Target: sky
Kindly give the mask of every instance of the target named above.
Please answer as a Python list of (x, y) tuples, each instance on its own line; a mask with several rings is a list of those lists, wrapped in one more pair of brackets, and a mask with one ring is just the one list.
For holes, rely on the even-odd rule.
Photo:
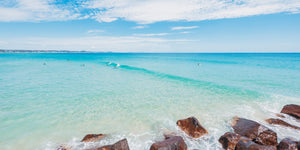
[(0, 0), (0, 49), (39, 50), (62, 50), (110, 52), (300, 52), (300, 0)]

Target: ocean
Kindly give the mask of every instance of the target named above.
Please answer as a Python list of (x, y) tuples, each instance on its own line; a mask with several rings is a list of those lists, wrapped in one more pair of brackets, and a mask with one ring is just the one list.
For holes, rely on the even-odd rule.
[[(222, 54), (194, 53), (77, 53), (4, 53), (0, 56), (0, 150), (52, 150), (62, 144), (70, 146), (74, 149), (84, 149), (99, 145), (111, 144), (126, 137), (131, 150), (148, 150), (152, 143), (163, 139), (163, 132), (175, 132), (183, 137), (189, 149), (213, 150), (222, 148), (218, 140), (220, 136), (229, 131), (233, 131), (230, 125), (231, 119), (236, 116), (254, 120), (277, 132), (279, 140), (289, 136), (299, 140), (300, 131), (283, 127), (267, 124), (264, 120), (268, 118), (276, 118), (276, 113), (280, 112), (282, 107), (287, 104), (300, 104), (300, 53), (294, 53), (226, 53)], [(197, 139), (190, 138), (177, 127), (176, 121), (194, 115), (204, 127), (208, 130), (209, 134)], [(80, 141), (87, 134), (96, 133), (110, 134), (105, 139), (94, 143), (81, 143)], [(300, 127), (300, 122), (288, 116), (283, 119)]]

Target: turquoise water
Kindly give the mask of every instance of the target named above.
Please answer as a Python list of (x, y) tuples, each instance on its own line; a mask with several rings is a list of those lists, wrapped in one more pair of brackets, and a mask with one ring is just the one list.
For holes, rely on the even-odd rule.
[[(62, 144), (68, 145), (75, 149), (89, 148), (95, 145), (111, 144), (123, 138), (127, 138), (131, 149), (136, 150), (149, 149), (152, 143), (162, 139), (165, 132), (175, 132), (184, 137), (189, 149), (221, 149), (218, 138), (227, 131), (232, 131), (229, 120), (236, 115), (255, 120), (278, 132), (279, 140), (287, 136), (300, 140), (299, 136), (300, 132), (295, 130), (266, 124), (264, 120), (274, 116), (286, 104), (300, 104), (300, 54), (146, 54), (138, 54), (100, 53), (98, 54), (0, 54), (0, 150), (7, 150), (22, 149), (26, 150), (39, 149), (53, 149)], [(176, 120), (189, 117), (196, 116), (202, 125), (208, 130), (209, 134), (198, 139), (191, 139), (176, 127)], [(92, 143), (81, 143), (80, 140), (88, 133), (105, 133), (110, 135), (100, 142)], [(300, 123), (287, 116), (285, 120), (300, 126)]]

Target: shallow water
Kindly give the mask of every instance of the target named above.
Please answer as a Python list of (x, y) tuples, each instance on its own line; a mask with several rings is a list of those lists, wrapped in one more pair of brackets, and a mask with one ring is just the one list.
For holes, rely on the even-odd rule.
[[(151, 144), (155, 141), (162, 140), (164, 132), (175, 132), (184, 137), (189, 149), (222, 149), (217, 139), (226, 132), (231, 130), (230, 121), (235, 115), (257, 121), (276, 131), (280, 140), (287, 136), (299, 139), (300, 131), (266, 124), (265, 119), (275, 116), (285, 104), (300, 104), (300, 54), (136, 54), (101, 53), (97, 54), (0, 54), (0, 149), (8, 150), (21, 149), (54, 149), (61, 144), (72, 145), (73, 149), (80, 149), (87, 148), (97, 145), (111, 144), (123, 138), (127, 138), (131, 149), (136, 150), (149, 149)], [(192, 116), (197, 117), (202, 125), (208, 130), (209, 134), (198, 139), (191, 139), (178, 129), (175, 121)], [(108, 137), (98, 143), (80, 143), (81, 138), (90, 133), (108, 133)], [(300, 126), (299, 122), (288, 116), (285, 120)]]

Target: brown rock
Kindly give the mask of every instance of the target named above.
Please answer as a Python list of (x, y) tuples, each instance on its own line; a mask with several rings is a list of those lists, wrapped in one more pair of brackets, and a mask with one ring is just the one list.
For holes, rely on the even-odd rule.
[(235, 133), (239, 134), (239, 135), (247, 137), (251, 140), (259, 144), (264, 145), (272, 145), (277, 146), (277, 134), (273, 131), (262, 125), (254, 121), (242, 118), (240, 118), (236, 117), (232, 125)]
[(111, 150), (111, 146), (113, 145), (108, 145), (100, 147), (101, 148), (96, 150)]
[(276, 146), (270, 146), (260, 145), (256, 143), (255, 143), (249, 139), (243, 139), (241, 140), (237, 143), (236, 148), (235, 150), (276, 150)]
[(89, 134), (85, 136), (81, 141), (82, 142), (92, 142), (100, 140), (106, 136), (108, 135), (105, 134)]
[(229, 132), (226, 133), (219, 138), (219, 141), (222, 145), (224, 149), (229, 150), (235, 150), (236, 145), (238, 142), (239, 141), (244, 138), (245, 138), (247, 137), (243, 137), (238, 134)]
[(59, 145), (61, 146), (57, 147), (57, 150), (70, 150), (71, 148), (64, 145)]
[(288, 138), (286, 138), (282, 140), (277, 147), (277, 150), (297, 150), (297, 142), (294, 141)]
[(168, 133), (164, 134), (165, 139), (172, 138), (170, 137), (179, 136), (177, 134), (172, 132), (173, 133)]
[(177, 124), (181, 129), (182, 130), (187, 134), (192, 137), (197, 138), (198, 138), (208, 133), (206, 129), (203, 127), (201, 125), (198, 120), (194, 117), (189, 117), (189, 118), (181, 120), (179, 120), (178, 119)]
[(112, 145), (110, 150), (129, 150), (129, 148), (128, 143), (126, 138), (124, 139), (123, 139)]
[(300, 119), (300, 107), (299, 105), (291, 104), (290, 105), (286, 105), (282, 108), (281, 113), (284, 113), (292, 116), (298, 119)]
[(105, 145), (107, 146), (103, 146), (99, 148), (84, 149), (87, 150), (111, 150), (111, 146), (113, 145)]
[(300, 127), (293, 125), (290, 124), (280, 119), (269, 118), (271, 119), (267, 119), (266, 122), (270, 123), (268, 124), (273, 124), (280, 125), (293, 128), (299, 130), (300, 130)]
[(157, 142), (152, 144), (150, 148), (150, 150), (187, 150), (187, 146), (182, 137), (180, 136), (169, 135), (165, 135), (165, 140), (163, 141)]
[(127, 139), (123, 139), (119, 141), (112, 145), (108, 145), (96, 148), (88, 149), (85, 150), (130, 150), (128, 144)]
[(281, 114), (277, 113), (276, 114), (277, 117), (285, 118), (285, 116)]

